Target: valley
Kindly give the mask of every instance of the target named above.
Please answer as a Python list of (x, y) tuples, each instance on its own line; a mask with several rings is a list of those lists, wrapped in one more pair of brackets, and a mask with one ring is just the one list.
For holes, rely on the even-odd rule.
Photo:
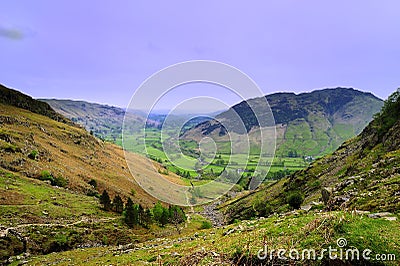
[(400, 261), (400, 1), (223, 1), (76, 1), (72, 0), (4, 1), (0, 2), (0, 74), (0, 266), (339, 266), (400, 266)]
[[(71, 106), (65, 113), (57, 114), (46, 104), (2, 86), (2, 93), (19, 100), (0, 102), (0, 214), (0, 261), (12, 265), (265, 265), (281, 264), (282, 260), (277, 257), (277, 250), (315, 250), (315, 258), (295, 258), (295, 262), (304, 265), (322, 265), (351, 263), (357, 265), (396, 265), (396, 258), (400, 258), (399, 214), (400, 204), (400, 148), (398, 140), (400, 95), (398, 90), (386, 101), (381, 111), (373, 116), (373, 107), (356, 118), (356, 110), (346, 125), (329, 118), (317, 125), (311, 111), (305, 118), (295, 117), (286, 118), (276, 107), (278, 136), (276, 155), (262, 154), (257, 146), (259, 128), (255, 125), (249, 126), (250, 154), (232, 153), (226, 136), (219, 136), (219, 124), (202, 118), (187, 124), (182, 130), (171, 127), (161, 128), (162, 120), (152, 119), (148, 121), (135, 114), (126, 135), (122, 137), (121, 112), (111, 107), (94, 106), (110, 110), (97, 116), (96, 110), (85, 112), (72, 111), (84, 107), (80, 104), (60, 101)], [(163, 203), (142, 189), (136, 180), (151, 180), (157, 192), (159, 175), (170, 182), (188, 187), (188, 194), (176, 195), (189, 204), (181, 208)], [(329, 258), (321, 249), (338, 248), (338, 239), (345, 239), (346, 245), (342, 248), (372, 249), (373, 260), (367, 259)], [(332, 117), (348, 118), (355, 107), (348, 104), (345, 110), (329, 109)], [(214, 154), (206, 144), (198, 141), (206, 130), (216, 143)], [(196, 205), (211, 198), (226, 185), (230, 191), (210, 204)], [(249, 189), (249, 181), (258, 175), (267, 179), (255, 190)], [(260, 251), (267, 247), (272, 253), (271, 258), (259, 258)], [(179, 151), (174, 145), (168, 154), (164, 146), (177, 140)], [(122, 198), (122, 211), (117, 211), (116, 196)], [(106, 126), (108, 118), (118, 112), (112, 126)], [(318, 133), (321, 125), (329, 122), (326, 133)], [(131, 221), (127, 218), (130, 211), (141, 215)], [(220, 182), (209, 189), (202, 186), (216, 180)], [(319, 150), (308, 146), (312, 142), (318, 143)], [(375, 255), (385, 256), (385, 261), (377, 261)], [(321, 111), (320, 106), (311, 106), (309, 110)], [(224, 112), (214, 117), (224, 121)], [(128, 200), (134, 201), (132, 209), (128, 208)], [(363, 101), (376, 101), (368, 95)], [(89, 103), (85, 103), (86, 110), (92, 110)], [(28, 109), (22, 102), (30, 102)], [(231, 189), (232, 180), (238, 181)], [(359, 94), (354, 101), (360, 103)], [(333, 138), (318, 137), (325, 134)], [(272, 107), (282, 104), (272, 102)], [(105, 134), (101, 139), (95, 134)], [(105, 190), (110, 198), (105, 200)]]
[[(337, 88), (323, 90), (297, 95), (289, 93), (279, 93), (266, 96), (275, 118), (275, 125), (276, 149), (275, 154), (260, 154), (260, 131), (251, 116), (252, 111), (247, 110), (243, 102), (220, 114), (210, 114), (214, 119), (199, 116), (196, 120), (196, 115), (185, 115), (169, 118), (170, 123), (163, 125), (166, 115), (151, 114), (147, 119), (138, 111), (126, 111), (113, 107), (80, 102), (57, 100), (43, 100), (51, 105), (57, 111), (80, 124), (101, 138), (111, 141), (129, 151), (142, 154), (163, 165), (165, 174), (171, 172), (181, 176), (186, 184), (193, 182), (197, 184), (202, 184), (219, 176), (230, 162), (234, 169), (244, 173), (239, 189), (247, 189), (250, 176), (257, 176), (262, 179), (275, 180), (308, 166), (314, 159), (332, 152), (344, 141), (358, 134), (363, 129), (382, 106), (382, 101), (370, 94), (347, 88)], [(218, 120), (222, 123), (229, 115), (229, 111), (236, 111), (251, 131), (248, 135), (250, 142), (249, 152), (238, 153), (232, 154), (232, 142), (225, 137), (216, 134), (220, 127)], [(200, 152), (199, 141), (204, 137), (211, 137), (217, 146), (217, 150), (207, 158), (198, 161)], [(166, 143), (173, 143), (176, 147), (167, 155), (164, 150)], [(123, 129), (122, 122), (125, 112), (127, 115)], [(258, 99), (250, 99), (256, 106)], [(175, 127), (182, 124), (182, 128)], [(118, 112), (118, 116), (113, 115)]]

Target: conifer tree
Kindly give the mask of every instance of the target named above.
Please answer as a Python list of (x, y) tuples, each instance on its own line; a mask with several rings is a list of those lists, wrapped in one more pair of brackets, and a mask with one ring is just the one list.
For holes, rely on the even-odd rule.
[(111, 210), (112, 204), (111, 205), (111, 200), (107, 191), (105, 189), (100, 197), (100, 204), (102, 204), (104, 209), (104, 210), (108, 211)]
[(133, 227), (134, 223), (135, 225), (134, 218), (134, 205), (132, 200), (130, 199), (132, 198), (128, 198), (125, 209), (125, 222), (129, 227)]
[(123, 211), (123, 207), (124, 207), (122, 199), (119, 195), (116, 195), (113, 200), (113, 207), (114, 211), (118, 213), (122, 213)]

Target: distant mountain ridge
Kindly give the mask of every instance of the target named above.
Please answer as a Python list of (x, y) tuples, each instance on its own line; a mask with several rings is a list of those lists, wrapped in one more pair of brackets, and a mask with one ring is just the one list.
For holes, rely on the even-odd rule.
[(124, 129), (137, 130), (144, 124), (145, 118), (137, 114), (130, 112), (126, 112), (125, 109), (117, 107), (83, 101), (82, 101), (51, 99), (41, 99), (39, 100), (46, 103), (59, 113), (84, 127), (89, 131), (93, 132), (93, 134), (99, 137), (116, 139), (120, 136), (124, 119), (129, 122)]
[[(316, 156), (328, 153), (337, 148), (343, 141), (356, 135), (371, 121), (374, 114), (378, 112), (383, 105), (383, 101), (370, 93), (363, 92), (349, 88), (336, 88), (319, 90), (308, 93), (276, 93), (265, 96), (269, 104), (275, 120), (278, 141), (277, 142), (278, 154), (284, 156), (288, 151), (293, 150), (300, 154)], [(259, 128), (257, 117), (248, 105), (258, 107), (265, 99), (261, 97), (244, 101), (232, 107), (227, 111), (216, 116), (215, 120), (207, 121), (184, 133), (183, 138), (190, 139), (199, 139), (203, 136), (213, 136), (217, 138), (226, 134), (221, 124), (233, 123), (231, 117), (235, 111), (242, 120), (248, 133)], [(256, 113), (263, 113), (260, 109)]]
[(112, 106), (84, 101), (60, 99), (37, 99), (40, 101), (48, 104), (58, 113), (70, 119), (74, 122), (84, 127), (98, 137), (115, 141), (116, 139), (121, 138), (123, 123), (125, 121), (124, 130), (130, 133), (137, 132), (143, 129), (144, 125), (157, 128), (160, 128), (168, 115), (169, 121), (169, 126), (178, 125), (192, 117), (196, 117), (193, 121), (188, 121), (191, 123), (185, 125), (185, 127), (196, 124), (195, 121), (202, 122), (209, 119), (205, 118), (208, 116), (212, 117), (219, 114), (215, 112), (205, 115), (201, 119), (194, 114), (185, 114), (181, 113), (175, 114), (169, 114), (169, 111), (155, 111), (149, 114), (144, 111), (132, 109), (128, 109)]

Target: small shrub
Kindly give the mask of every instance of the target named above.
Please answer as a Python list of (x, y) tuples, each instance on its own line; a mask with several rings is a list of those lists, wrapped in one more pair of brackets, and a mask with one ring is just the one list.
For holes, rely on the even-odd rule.
[(63, 251), (69, 249), (69, 244), (70, 246), (69, 240), (67, 235), (61, 233), (57, 233), (53, 239), (49, 239), (47, 244), (48, 244), (47, 250), (47, 252), (58, 252)]
[(50, 181), (51, 185), (54, 186), (62, 187), (66, 187), (69, 181), (61, 176), (57, 177), (53, 177), (51, 173), (49, 171), (45, 170), (43, 170), (40, 175), (39, 179), (43, 181)]
[(64, 178), (61, 176), (53, 178), (52, 185), (55, 186), (62, 187), (66, 187), (68, 183), (68, 180)]
[(296, 191), (289, 193), (289, 194), (286, 199), (288, 204), (293, 208), (295, 209), (299, 209), (301, 205), (302, 204), (304, 199), (303, 195), (299, 192), (297, 191)]
[(91, 179), (88, 183), (90, 185), (94, 188), (96, 189), (97, 187), (97, 181), (95, 179)]
[(87, 196), (99, 198), (100, 196), (98, 192), (94, 190), (91, 190), (91, 189), (87, 191), (86, 194)]
[(31, 160), (36, 160), (38, 156), (38, 151), (36, 150), (32, 150), (28, 156), (28, 158), (33, 159)]
[(268, 203), (266, 205), (265, 203), (264, 210), (264, 215), (266, 216), (270, 215), (273, 211), (273, 210), (272, 206)]
[(165, 175), (169, 175), (169, 171), (166, 169), (158, 169), (158, 173)]
[(200, 229), (208, 229), (212, 228), (212, 226), (211, 222), (207, 221), (203, 221), (201, 224)]
[(257, 212), (252, 208), (247, 208), (247, 209), (243, 211), (242, 216), (245, 219), (251, 219), (255, 217), (257, 217)]
[(254, 201), (253, 206), (253, 208), (257, 215), (262, 217), (266, 217), (270, 214), (272, 213), (273, 209), (270, 203), (265, 203), (265, 200), (260, 198), (258, 198)]
[(45, 170), (43, 170), (40, 175), (39, 179), (43, 181), (44, 181), (48, 180), (53, 182), (53, 177), (49, 171)]
[(102, 239), (102, 244), (104, 245), (108, 245), (109, 241), (108, 242), (108, 237), (104, 235)]

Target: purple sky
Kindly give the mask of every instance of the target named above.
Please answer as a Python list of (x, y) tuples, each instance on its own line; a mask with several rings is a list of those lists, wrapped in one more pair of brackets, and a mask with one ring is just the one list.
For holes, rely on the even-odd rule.
[[(400, 85), (400, 2), (396, 0), (390, 1), (329, 1), (301, 1), (295, 0), (259, 1), (201, 1), (28, 1), (4, 0), (0, 2), (0, 70), (1, 76), (0, 83), (20, 90), (34, 97), (80, 99), (126, 107), (135, 89), (149, 76), (160, 69), (179, 62), (196, 59), (205, 59), (219, 61), (235, 66), (247, 74), (267, 93), (282, 91), (303, 92), (325, 87), (348, 86), (371, 92), (384, 99)], [(229, 104), (237, 102), (237, 98), (222, 92), (219, 96)], [(173, 96), (159, 108), (167, 108), (176, 104)], [(194, 92), (188, 92), (188, 98)]]

